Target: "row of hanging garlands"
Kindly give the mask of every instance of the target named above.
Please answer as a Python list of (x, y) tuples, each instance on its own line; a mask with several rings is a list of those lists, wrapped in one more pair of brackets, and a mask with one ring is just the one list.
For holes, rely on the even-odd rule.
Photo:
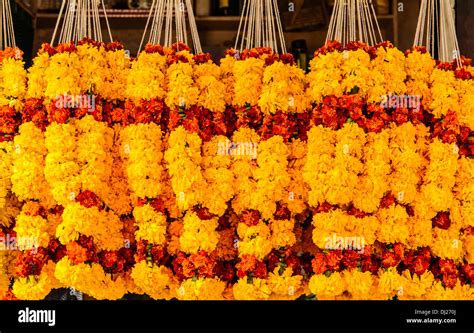
[(217, 65), (201, 49), (190, 0), (154, 0), (143, 38), (144, 50), (132, 60), (119, 42), (103, 43), (98, 0), (64, 0), (51, 44), (44, 44), (30, 68), (25, 70), (21, 52), (15, 45), (8, 0), (3, 2), (2, 46), (0, 72), (0, 223), (3, 248), (0, 252), (0, 296), (5, 299), (43, 299), (55, 288), (71, 288), (97, 299), (119, 299), (128, 293), (147, 295), (154, 299), (295, 299), (303, 297), (327, 299), (473, 299), (474, 247), (474, 86), (472, 61), (460, 56), (449, 0), (422, 0), (414, 47), (404, 53), (382, 39), (371, 0), (336, 0), (326, 44), (314, 54), (309, 75), (298, 69), (286, 51), (276, 0), (246, 0), (236, 45)]

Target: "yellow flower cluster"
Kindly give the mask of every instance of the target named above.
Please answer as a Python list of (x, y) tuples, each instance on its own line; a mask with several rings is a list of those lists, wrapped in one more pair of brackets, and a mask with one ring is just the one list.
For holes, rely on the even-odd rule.
[(162, 190), (161, 180), (163, 167), (161, 165), (163, 157), (162, 146), (162, 135), (160, 126), (154, 123), (147, 124), (134, 124), (123, 128), (121, 133), (122, 145), (121, 155), (125, 163), (130, 189), (136, 197), (143, 198), (156, 198), (161, 194)]
[(253, 209), (260, 210), (263, 219), (268, 219), (272, 217), (276, 209), (276, 203), (285, 199), (288, 195), (286, 189), (291, 181), (287, 171), (288, 163), (288, 149), (281, 136), (274, 136), (267, 140), (261, 141), (258, 147), (258, 153), (257, 160), (258, 166), (254, 171), (253, 177), (257, 183), (255, 190), (251, 195), (249, 208)]
[(42, 269), (41, 273), (37, 276), (33, 276), (23, 277), (15, 279), (12, 289), (13, 293), (18, 299), (27, 300), (42, 300), (54, 289), (62, 288), (64, 286), (56, 279), (55, 274), (56, 265), (52, 261), (48, 261)]
[(252, 255), (261, 260), (270, 253), (273, 248), (271, 238), (271, 231), (270, 227), (260, 220), (257, 225), (253, 226), (248, 226), (243, 223), (239, 223), (237, 229), (237, 233), (240, 239), (238, 245), (239, 256), (248, 255)]
[(91, 296), (98, 300), (114, 300), (122, 298), (127, 292), (127, 283), (122, 276), (113, 277), (112, 275), (106, 274), (99, 264), (85, 264), (73, 265), (66, 256), (56, 264), (55, 273), (55, 277), (64, 285), (74, 288)]
[(45, 179), (46, 170), (45, 165), (47, 152), (45, 144), (45, 137), (42, 131), (36, 127), (33, 123), (25, 123), (20, 126), (19, 130), (19, 134), (15, 136), (13, 149), (11, 150), (13, 161), (11, 180), (12, 184), (12, 191), (21, 201), (36, 200), (41, 201), (43, 206), (47, 207), (51, 207), (55, 205), (55, 200), (51, 194), (50, 185), (46, 182), (47, 176)]
[(293, 275), (293, 270), (289, 268), (282, 269), (278, 267), (274, 271), (269, 273), (268, 279), (261, 279), (257, 278), (249, 279), (247, 278), (239, 279), (233, 287), (233, 295), (236, 300), (293, 300), (299, 297), (302, 292), (302, 275)]
[(188, 108), (196, 104), (199, 96), (199, 90), (194, 83), (194, 62), (189, 51), (181, 51), (175, 56), (183, 56), (188, 58), (189, 62), (183, 62), (179, 61), (171, 64), (167, 70), (166, 79), (168, 90), (165, 100), (166, 104), (171, 108)]
[(407, 77), (406, 86), (407, 84), (407, 94), (414, 96), (422, 96), (425, 105), (430, 105), (432, 99), (430, 85), (430, 78), (437, 62), (431, 57), (429, 53), (422, 53), (419, 51), (414, 51), (407, 55), (405, 65)]
[(166, 239), (167, 225), (166, 216), (161, 213), (156, 212), (150, 205), (146, 204), (146, 205), (139, 207), (135, 207), (133, 211), (133, 215), (138, 229), (135, 233), (135, 238), (145, 240), (151, 243), (164, 245), (166, 243)]
[(315, 207), (325, 202), (328, 190), (328, 174), (333, 167), (333, 155), (335, 154), (336, 132), (322, 126), (316, 126), (311, 128), (308, 134), (307, 153), (307, 159), (303, 171), (303, 175), (305, 182), (309, 185), (310, 189), (308, 197), (308, 204)]
[(133, 62), (128, 76), (127, 83), (126, 97), (137, 102), (141, 100), (164, 99), (166, 94), (166, 83), (167, 57), (158, 53), (153, 53), (141, 52), (137, 59)]
[(81, 45), (77, 46), (77, 50), (70, 52), (60, 52), (50, 56), (45, 52), (39, 54), (29, 72), (28, 78), (32, 81), (32, 86), (28, 88), (28, 97), (40, 98), (44, 97), (47, 99), (52, 100), (62, 95), (71, 95), (75, 96), (88, 93), (93, 94), (97, 94), (109, 100), (114, 100), (123, 98), (126, 90), (128, 73), (130, 66), (130, 60), (124, 50), (107, 50), (102, 46), (94, 46), (86, 43)]
[(238, 60), (233, 56), (227, 55), (220, 60), (221, 80), (224, 85), (225, 89), (225, 94), (224, 96), (226, 105), (232, 105), (234, 98), (234, 90), (235, 80), (233, 75), (233, 71), (234, 63)]
[(61, 124), (53, 123), (47, 127), (45, 134), (45, 145), (48, 151), (45, 161), (44, 174), (47, 181), (51, 187), (51, 194), (58, 203), (65, 206), (72, 201), (74, 201), (76, 196), (80, 193), (82, 181), (80, 175), (80, 166), (77, 160), (77, 131), (74, 120), (67, 124)]
[(265, 60), (254, 58), (246, 58), (248, 59), (236, 61), (233, 67), (233, 76), (235, 81), (234, 88), (234, 96), (233, 105), (240, 106), (242, 107), (248, 105), (253, 106), (257, 105), (262, 91), (264, 70), (265, 66)]
[(234, 174), (230, 168), (232, 160), (230, 156), (223, 151), (225, 148), (230, 146), (230, 140), (223, 136), (215, 136), (210, 141), (203, 143), (202, 154), (202, 165), (203, 175), (206, 182), (206, 190), (202, 198), (204, 206), (208, 208), (211, 213), (220, 216), (224, 214), (227, 208), (227, 202), (232, 199), (235, 193), (234, 186)]
[(147, 261), (139, 261), (133, 268), (131, 275), (134, 282), (140, 290), (155, 299), (164, 299), (168, 300), (175, 297), (179, 284), (175, 279), (171, 270), (163, 266), (150, 265), (145, 262)]
[(77, 162), (81, 168), (80, 177), (83, 190), (90, 190), (100, 197), (103, 201), (107, 202), (109, 197), (109, 181), (113, 167), (113, 158), (111, 153), (113, 145), (113, 139), (114, 131), (103, 122), (97, 122), (91, 115), (87, 115), (76, 122), (77, 144)]
[(312, 103), (322, 103), (324, 96), (332, 96), (341, 97), (344, 92), (340, 83), (342, 81), (344, 73), (341, 68), (347, 53), (338, 52), (332, 52), (313, 58), (310, 62), (310, 72), (307, 76), (307, 80), (309, 81), (309, 86), (307, 92)]
[(371, 60), (370, 68), (373, 82), (368, 91), (368, 103), (381, 103), (381, 96), (396, 95), (405, 95), (407, 88), (405, 82), (407, 75), (405, 68), (405, 63), (406, 59), (404, 53), (395, 48), (391, 48), (377, 47), (375, 59)]
[(86, 208), (77, 203), (70, 203), (65, 208), (62, 217), (62, 221), (56, 230), (56, 237), (64, 244), (77, 240), (80, 235), (93, 236), (95, 242), (99, 249), (108, 250), (117, 250), (124, 246), (124, 240), (121, 232), (123, 225), (118, 216), (111, 212), (100, 211), (97, 207)]
[(234, 180), (235, 196), (232, 202), (232, 207), (237, 214), (239, 214), (251, 206), (251, 199), (256, 190), (256, 182), (252, 179), (256, 169), (255, 152), (258, 147), (260, 140), (259, 136), (253, 129), (243, 128), (239, 128), (233, 135), (232, 140), (236, 153), (232, 156), (233, 160), (230, 168), (233, 171), (235, 179)]
[(377, 134), (372, 132), (367, 134), (367, 142), (364, 148), (363, 155), (365, 160), (363, 173), (359, 176), (359, 184), (356, 188), (353, 200), (354, 206), (358, 209), (368, 213), (373, 213), (378, 209), (379, 204), (385, 193), (389, 191), (389, 176), (391, 172), (391, 164), (390, 155), (385, 153), (386, 150), (389, 145), (390, 135), (389, 131), (385, 130)]
[(169, 175), (171, 179), (171, 185), (176, 196), (179, 209), (185, 210), (203, 201), (201, 194), (205, 191), (205, 182), (200, 165), (202, 160), (201, 151), (201, 140), (197, 134), (188, 132), (181, 125), (170, 134), (168, 142), (168, 147), (165, 153), (164, 158), (166, 162)]
[(183, 219), (183, 232), (179, 240), (181, 250), (187, 253), (194, 254), (201, 250), (207, 251), (209, 253), (216, 249), (219, 239), (219, 235), (216, 229), (218, 225), (217, 217), (209, 220), (201, 220), (195, 212), (188, 211)]
[(21, 214), (17, 216), (14, 230), (17, 235), (17, 244), (20, 249), (34, 249), (40, 247), (47, 248), (50, 240), (55, 234), (56, 228), (60, 221), (53, 215), (49, 215), (47, 219), (40, 216), (32, 216), (27, 213), (29, 205), (27, 202), (23, 207)]
[(376, 217), (372, 216), (361, 218), (356, 218), (339, 209), (323, 213), (314, 214), (312, 223), (314, 227), (312, 237), (315, 244), (321, 249), (333, 250), (335, 249), (352, 248), (356, 250), (362, 250), (365, 245), (373, 244), (378, 239), (377, 237), (382, 226), (379, 225), (380, 221)]
[(21, 108), (23, 99), (26, 93), (26, 71), (24, 68), (24, 62), (14, 58), (4, 58), (0, 63), (0, 106), (7, 106), (13, 107), (18, 110)]
[(359, 180), (358, 176), (363, 170), (364, 166), (362, 160), (363, 148), (366, 142), (366, 136), (363, 130), (355, 124), (345, 124), (343, 128), (336, 132), (336, 142), (333, 163), (332, 167), (327, 174), (326, 184), (327, 188), (326, 201), (332, 204), (346, 205), (353, 201), (355, 196), (353, 189), (357, 188)]
[(307, 184), (304, 179), (303, 173), (307, 160), (307, 147), (306, 143), (298, 139), (292, 141), (289, 146), (288, 165), (288, 174), (291, 180), (287, 188), (287, 196), (283, 197), (283, 201), (287, 206), (290, 211), (295, 214), (300, 214), (307, 208), (308, 194), (309, 189)]
[(308, 103), (306, 93), (306, 80), (304, 71), (294, 65), (286, 64), (278, 61), (264, 69), (262, 91), (258, 103), (263, 113), (268, 114), (274, 114), (278, 111), (298, 113), (304, 112), (307, 108)]
[(224, 112), (226, 105), (226, 87), (221, 80), (221, 68), (210, 61), (206, 63), (195, 65), (194, 70), (195, 84), (199, 90), (199, 94), (197, 98), (197, 105), (215, 112)]
[(50, 63), (50, 55), (46, 52), (40, 52), (33, 60), (33, 64), (28, 70), (27, 78), (28, 82), (28, 85), (26, 93), (26, 98), (44, 98), (44, 93), (48, 83), (47, 82), (46, 71), (49, 67)]
[(177, 298), (180, 300), (223, 300), (223, 294), (226, 286), (225, 282), (224, 282), (217, 278), (198, 278), (194, 279), (188, 279), (183, 281), (177, 291)]

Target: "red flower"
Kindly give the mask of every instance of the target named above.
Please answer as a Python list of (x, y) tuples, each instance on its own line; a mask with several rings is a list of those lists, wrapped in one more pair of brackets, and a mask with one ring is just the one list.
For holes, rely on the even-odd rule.
[(433, 227), (437, 227), (444, 230), (450, 229), (449, 228), (451, 224), (450, 216), (449, 212), (439, 212), (436, 216), (436, 217), (432, 219), (432, 223)]

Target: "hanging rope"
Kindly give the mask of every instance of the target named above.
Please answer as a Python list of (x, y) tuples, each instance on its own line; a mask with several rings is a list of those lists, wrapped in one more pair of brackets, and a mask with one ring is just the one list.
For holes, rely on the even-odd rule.
[(330, 20), (326, 43), (331, 40), (335, 40), (340, 42), (344, 45), (350, 42), (357, 41), (363, 42), (370, 45), (374, 45), (383, 41), (383, 39), (372, 0), (335, 0), (332, 16)]
[(1, 0), (1, 12), (2, 10), (1, 19), (1, 28), (2, 30), (0, 36), (0, 46), (2, 50), (8, 47), (16, 48), (14, 33), (14, 29), (13, 25), (11, 9), (9, 0)]
[(199, 36), (192, 5), (191, 0), (153, 0), (148, 18), (146, 24), (144, 33), (141, 40), (138, 53), (140, 53), (149, 30), (150, 24), (151, 26), (148, 39), (148, 43), (155, 45), (160, 45), (168, 47), (177, 42), (180, 42), (188, 45), (188, 29), (187, 22), (188, 20), (194, 52), (198, 54), (202, 53), (202, 49)]
[(105, 8), (102, 0), (63, 0), (53, 34), (51, 42), (53, 46), (62, 20), (61, 28), (59, 32), (59, 39), (58, 43), (63, 43), (72, 42), (76, 44), (84, 38), (91, 38), (94, 40), (102, 42), (103, 41), (102, 30), (100, 22), (100, 18), (99, 7), (102, 6), (104, 16), (110, 41), (113, 42), (112, 35)]
[(461, 67), (460, 52), (459, 44), (457, 39), (453, 12), (450, 0), (422, 0), (420, 10), (415, 38), (414, 42), (414, 46), (425, 46), (428, 52), (433, 55), (437, 51), (439, 60), (449, 62), (456, 61), (459, 67)]
[(245, 49), (249, 49), (259, 47), (268, 47), (272, 48), (274, 52), (286, 53), (287, 51), (277, 0), (244, 0), (243, 10), (241, 19), (239, 25), (235, 48), (241, 52)]

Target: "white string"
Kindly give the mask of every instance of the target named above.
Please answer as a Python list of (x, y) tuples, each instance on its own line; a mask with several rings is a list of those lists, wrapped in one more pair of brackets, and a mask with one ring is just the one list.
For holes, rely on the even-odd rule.
[(202, 53), (202, 49), (191, 0), (153, 0), (142, 37), (138, 53), (142, 50), (147, 34), (148, 36), (148, 43), (155, 45), (160, 45), (168, 47), (177, 42), (180, 42), (188, 45), (188, 28), (191, 35), (191, 42), (195, 53)]
[(366, 43), (370, 45), (374, 45), (383, 41), (382, 35), (372, 0), (335, 0), (334, 6), (329, 25), (328, 33), (326, 39), (326, 43), (331, 40), (339, 41), (343, 46), (350, 42), (358, 41)]
[(439, 60), (445, 62), (450, 62), (455, 61), (459, 68), (461, 64), (459, 43), (457, 38), (455, 25), (450, 0), (422, 0), (420, 10), (414, 42), (413, 46), (425, 46), (428, 52), (434, 56), (437, 50)]
[(245, 49), (249, 49), (259, 47), (269, 47), (275, 52), (279, 52), (286, 53), (286, 45), (277, 0), (244, 0), (243, 9), (235, 44), (235, 48), (241, 52)]
[(2, 22), (1, 27), (2, 31), (0, 35), (0, 46), (2, 50), (8, 47), (16, 48), (15, 37), (11, 9), (9, 0), (2, 0), (1, 7), (2, 12), (1, 17)]
[(76, 44), (81, 40), (85, 38), (91, 38), (94, 40), (102, 42), (103, 40), (100, 17), (99, 7), (102, 7), (110, 42), (114, 41), (112, 35), (105, 7), (102, 0), (63, 0), (53, 34), (51, 41), (51, 45), (54, 45), (60, 25), (61, 25), (61, 30), (60, 28), (58, 43), (64, 43), (71, 42)]

